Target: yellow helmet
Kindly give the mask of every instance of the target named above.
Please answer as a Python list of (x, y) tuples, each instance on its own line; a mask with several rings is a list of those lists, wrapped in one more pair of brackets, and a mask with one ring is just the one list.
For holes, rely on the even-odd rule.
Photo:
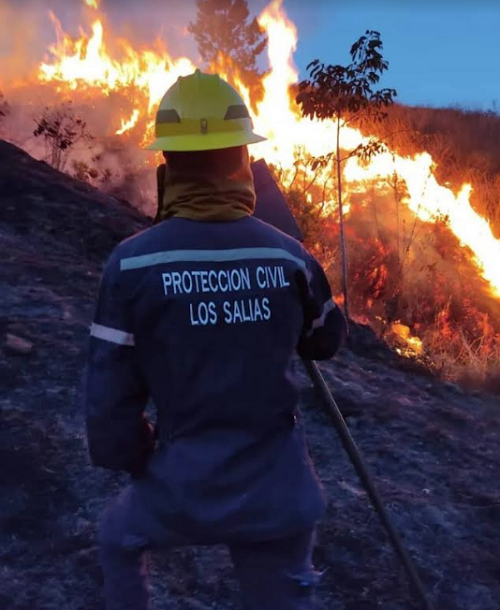
[(172, 151), (201, 151), (228, 148), (260, 142), (266, 139), (254, 133), (251, 119), (247, 108), (240, 94), (229, 84), (217, 75), (206, 74), (196, 70), (193, 74), (180, 78), (168, 89), (161, 102), (156, 117), (156, 140), (146, 148), (151, 150)]

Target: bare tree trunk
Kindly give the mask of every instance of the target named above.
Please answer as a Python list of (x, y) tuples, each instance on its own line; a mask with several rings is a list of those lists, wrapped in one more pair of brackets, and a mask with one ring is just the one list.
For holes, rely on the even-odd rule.
[(340, 116), (337, 119), (337, 131), (336, 154), (337, 179), (339, 211), (340, 233), (341, 258), (342, 276), (342, 288), (344, 300), (344, 313), (347, 320), (349, 320), (349, 309), (348, 296), (347, 277), (348, 273), (347, 268), (347, 258), (345, 241), (343, 209), (341, 164), (342, 162), (340, 156)]
[[(394, 170), (393, 177), (393, 187), (394, 195), (396, 206), (396, 221), (397, 251), (397, 256), (398, 264), (399, 266), (401, 256), (400, 247), (400, 203), (399, 182), (399, 178), (397, 174), (396, 170)], [(395, 159), (393, 154), (393, 163)]]

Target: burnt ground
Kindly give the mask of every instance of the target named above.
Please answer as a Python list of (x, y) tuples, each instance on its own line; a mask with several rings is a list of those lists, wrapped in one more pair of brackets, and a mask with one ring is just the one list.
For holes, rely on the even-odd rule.
[[(126, 481), (126, 477), (90, 468), (87, 457), (81, 402), (82, 378), (93, 304), (103, 262), (116, 242), (148, 225), (150, 221), (124, 203), (103, 196), (90, 187), (58, 173), (10, 145), (0, 142), (0, 184), (2, 285), (0, 368), (2, 377), (0, 543), (0, 607), (10, 610), (99, 610), (101, 578), (95, 541), (95, 524), (102, 507)], [(321, 366), (373, 474), (393, 520), (420, 569), (423, 579), (438, 610), (497, 610), (500, 606), (500, 399), (480, 393), (466, 394), (456, 387), (404, 369), (395, 356), (371, 339), (367, 330), (357, 329), (354, 352), (345, 351), (333, 362)], [(327, 417), (320, 409), (301, 365), (297, 362), (312, 455), (329, 496), (328, 514), (319, 531), (316, 564), (326, 572), (318, 592), (318, 610), (400, 610), (420, 607), (412, 599), (404, 574)], [(153, 610), (226, 610), (240, 608), (237, 590), (225, 548), (189, 548), (151, 557)]]

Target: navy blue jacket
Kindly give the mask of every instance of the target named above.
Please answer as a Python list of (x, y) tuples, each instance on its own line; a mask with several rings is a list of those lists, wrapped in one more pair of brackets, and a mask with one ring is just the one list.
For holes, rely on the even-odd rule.
[(328, 359), (338, 350), (345, 333), (345, 320), (332, 299), (329, 285), (319, 264), (297, 241), (257, 219), (250, 217), (233, 222), (205, 223), (176, 218), (165, 221), (121, 243), (112, 254), (103, 272), (95, 321), (92, 326), (86, 397), (88, 443), (93, 464), (112, 469), (130, 471), (147, 456), (152, 438), (143, 413), (150, 398), (156, 407), (159, 442), (138, 484), (144, 487), (144, 495), (159, 519), (182, 531), (226, 539), (280, 536), (311, 526), (325, 510), (322, 491), (309, 456), (298, 410), (298, 389), (290, 367), (295, 353), (306, 359)]

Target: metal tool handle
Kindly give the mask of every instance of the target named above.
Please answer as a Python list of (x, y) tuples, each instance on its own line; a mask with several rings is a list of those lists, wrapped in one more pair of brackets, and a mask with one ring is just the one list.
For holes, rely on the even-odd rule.
[(306, 369), (327, 410), (331, 416), (344, 448), (348, 454), (357, 474), (368, 494), (369, 498), (379, 517), (385, 529), (394, 548), (399, 556), (422, 605), (425, 610), (435, 610), (427, 597), (425, 590), (413, 562), (404, 547), (399, 535), (393, 526), (379, 494), (373, 483), (361, 454), (351, 435), (347, 425), (338, 406), (327, 385), (316, 363), (312, 361), (303, 360)]

